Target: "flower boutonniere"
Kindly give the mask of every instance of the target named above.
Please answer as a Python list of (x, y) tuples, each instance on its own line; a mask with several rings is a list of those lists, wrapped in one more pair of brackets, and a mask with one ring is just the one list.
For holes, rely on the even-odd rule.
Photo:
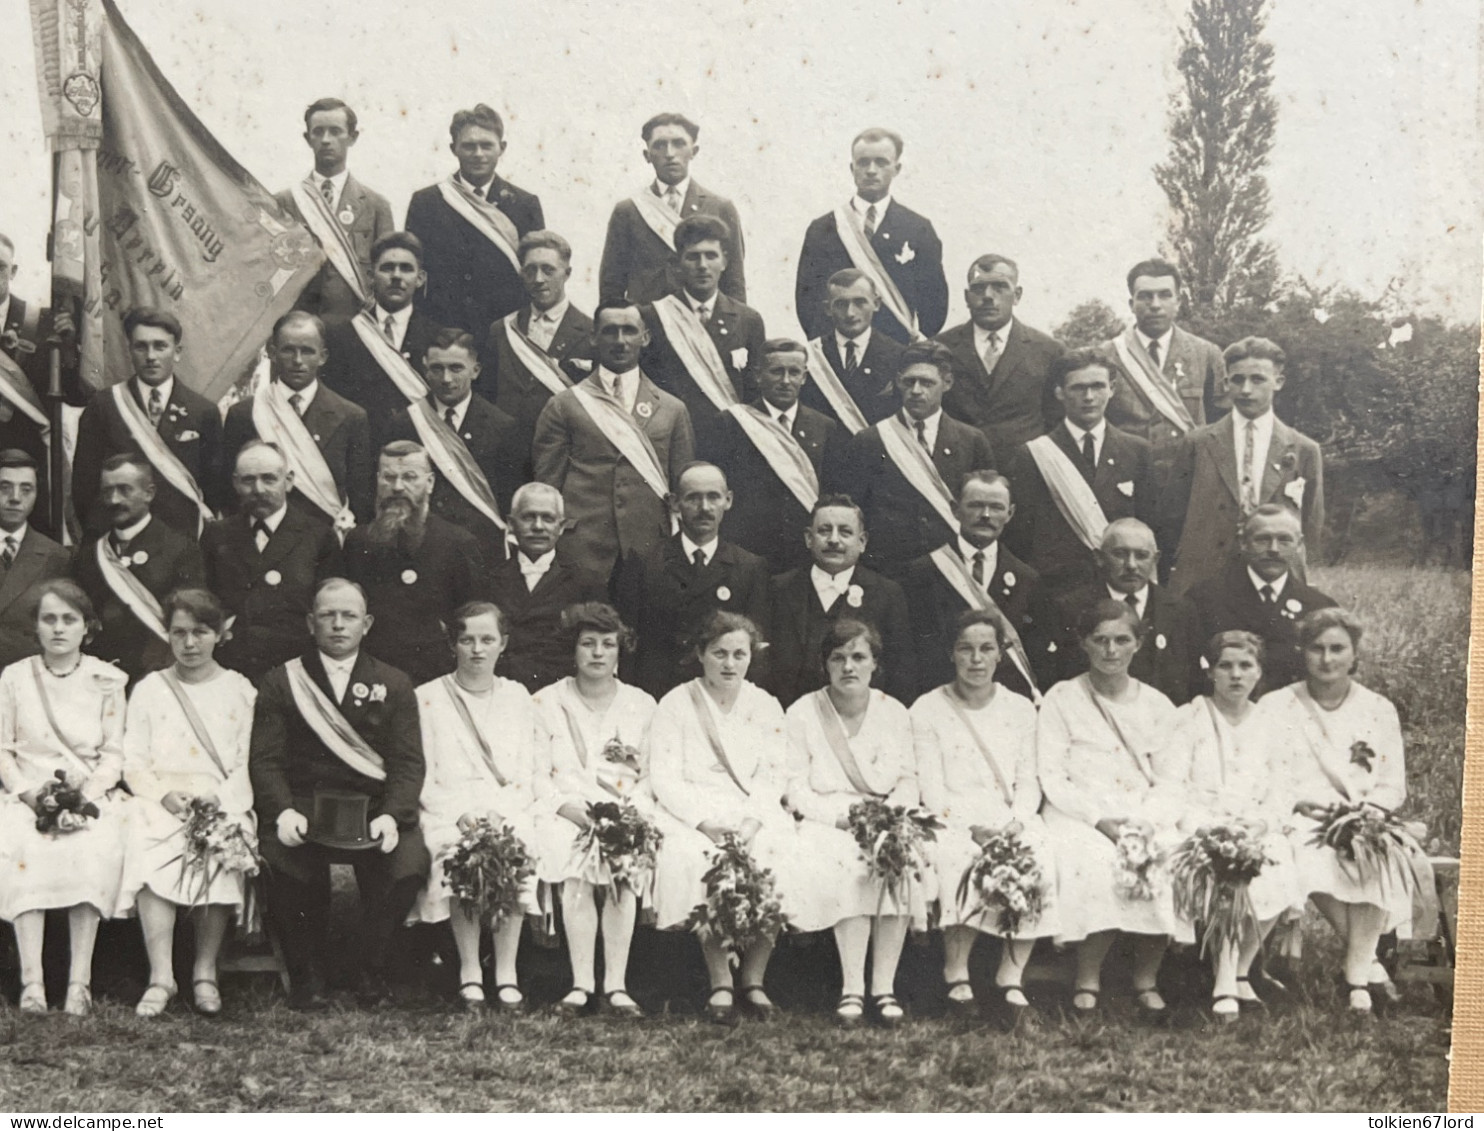
[(387, 697), (387, 688), (385, 684), (379, 683), (375, 683), (370, 686), (368, 698), (370, 702), (375, 703), (384, 702)]
[(1118, 490), (1125, 498), (1132, 498), (1135, 490), (1135, 483), (1131, 480), (1120, 481), (1116, 485)]
[(1176, 360), (1173, 364), (1173, 371), (1177, 379), (1183, 380), (1186, 376), (1184, 363), (1180, 360)]
[(858, 609), (862, 607), (863, 602), (864, 592), (861, 586), (857, 584), (851, 584), (848, 588), (845, 595), (847, 603), (850, 607)]
[(508, 187), (502, 187), (499, 192), (499, 200), (503, 203), (508, 203), (514, 200), (514, 195)]
[(904, 241), (900, 250), (894, 258), (900, 265), (905, 265), (916, 259), (916, 251), (911, 246), (909, 241)]
[(1286, 483), (1283, 488), (1283, 492), (1287, 499), (1298, 509), (1302, 509), (1304, 495), (1306, 484), (1306, 478), (1302, 476), (1297, 476)]
[(1285, 601), (1282, 611), (1282, 615), (1291, 620), (1295, 620), (1303, 611), (1303, 607), (1300, 601), (1294, 598), (1290, 598)]

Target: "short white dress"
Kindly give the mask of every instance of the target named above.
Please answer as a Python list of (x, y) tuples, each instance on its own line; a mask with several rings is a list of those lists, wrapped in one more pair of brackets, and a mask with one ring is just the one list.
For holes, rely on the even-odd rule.
[(206, 749), (163, 672), (150, 673), (136, 685), (129, 700), (124, 741), (124, 777), (135, 797), (130, 804), (130, 842), (121, 907), (133, 907), (140, 890), (146, 887), (164, 899), (183, 906), (210, 904), (231, 905), (240, 916), (244, 903), (244, 882), (241, 873), (218, 871), (214, 878), (183, 874), (178, 857), (182, 851), (184, 822), (160, 804), (164, 795), (177, 790), (193, 797), (215, 795), (224, 813), (255, 837), (252, 790), (247, 767), (256, 690), (247, 678), (237, 672), (221, 668), (213, 678), (201, 683), (176, 682), (193, 706), (210, 739), (215, 758)]
[(1039, 810), (1042, 798), (1036, 767), (1037, 710), (1027, 698), (1000, 686), (988, 704), (975, 710), (955, 697), (950, 684), (921, 695), (910, 709), (918, 781), (923, 804), (941, 818), (947, 827), (938, 833), (934, 856), (938, 876), (942, 926), (968, 925), (990, 934), (1000, 933), (992, 917), (977, 913), (972, 894), (965, 908), (958, 905), (957, 892), (960, 880), (981, 851), (970, 833), (975, 825), (997, 830), (1016, 820), (1023, 826), (1022, 838), (1034, 854), (1045, 879), (1044, 909), (1038, 919), (1026, 919), (1013, 937), (1034, 938), (1054, 935), (1059, 931), (1055, 861)]
[[(109, 663), (84, 655), (78, 668), (62, 678), (51, 674), (39, 656), (9, 664), (0, 675), (0, 746), (9, 757), (2, 759), (5, 792), (0, 803), (0, 917), (10, 922), (25, 911), (91, 905), (106, 919), (117, 913), (124, 876), (128, 804), (122, 792), (111, 795), (122, 775), (126, 675)], [(52, 780), (59, 769), (100, 809), (100, 816), (74, 832), (55, 834), (37, 833), (34, 812), (18, 797)]]
[[(788, 804), (803, 816), (799, 829), (816, 846), (810, 865), (832, 878), (827, 885), (816, 884), (815, 920), (829, 926), (850, 918), (884, 915), (909, 916), (915, 929), (927, 929), (929, 906), (938, 894), (937, 872), (927, 867), (920, 882), (910, 876), (895, 898), (886, 892), (885, 883), (870, 876), (865, 859), (852, 833), (835, 825), (855, 804), (873, 796), (893, 806), (917, 806), (919, 801), (911, 721), (906, 707), (884, 692), (873, 689), (856, 736), (848, 736), (825, 687), (801, 697), (787, 711), (788, 763)], [(932, 845), (924, 851), (931, 865)]]

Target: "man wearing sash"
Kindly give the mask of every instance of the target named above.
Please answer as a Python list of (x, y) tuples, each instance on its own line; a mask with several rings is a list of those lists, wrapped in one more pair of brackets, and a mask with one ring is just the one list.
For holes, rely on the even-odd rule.
[(1096, 551), (1109, 521), (1132, 516), (1151, 522), (1156, 503), (1150, 446), (1145, 440), (1114, 427), (1104, 418), (1107, 406), (1122, 378), (1098, 350), (1078, 349), (1061, 356), (1050, 366), (1049, 379), (1066, 417), (1048, 433), (1017, 448), (1006, 461), (1005, 471), (1015, 488), (1018, 518), (1005, 534), (1008, 547), (1036, 570), (1053, 597), (1097, 581)]
[(828, 279), (840, 270), (853, 267), (870, 275), (883, 301), (874, 321), (875, 328), (903, 343), (939, 332), (947, 316), (948, 296), (941, 242), (929, 220), (894, 201), (890, 188), (901, 168), (902, 138), (892, 131), (874, 128), (863, 131), (852, 141), (850, 170), (857, 190), (850, 200), (812, 222), (806, 232), (797, 268), (795, 309), (808, 337), (819, 337), (831, 332), (826, 309)]
[(738, 546), (765, 559), (773, 573), (809, 563), (808, 553), (797, 533), (808, 525), (808, 517), (822, 484), (838, 478), (847, 435), (837, 421), (801, 403), (801, 391), (808, 387), (808, 350), (803, 344), (786, 338), (765, 341), (755, 373), (761, 396), (749, 405), (739, 406), (720, 416), (715, 442), (716, 461), (731, 482), (740, 485), (727, 518), (729, 536)]
[(731, 235), (725, 222), (711, 216), (697, 216), (682, 221), (675, 229), (677, 287), (642, 310), (651, 341), (641, 357), (642, 368), (658, 387), (678, 397), (686, 406), (696, 431), (698, 451), (708, 455), (718, 415), (732, 404), (753, 397), (752, 372), (767, 336), (762, 318), (755, 310), (719, 291)]
[(138, 307), (125, 314), (123, 325), (135, 374), (125, 385), (100, 392), (83, 412), (79, 422), (72, 480), (73, 503), (90, 533), (105, 528), (108, 516), (98, 510), (102, 467), (110, 457), (127, 451), (142, 454), (150, 462), (159, 491), (152, 510), (160, 521), (194, 540), (205, 521), (221, 502), (219, 462), (222, 445), (221, 417), (215, 405), (196, 393), (174, 374), (181, 355), (182, 326), (172, 313)]
[(233, 480), (238, 500), (237, 512), (207, 526), (200, 543), (208, 589), (218, 596), (233, 618), (230, 632), (215, 653), (222, 664), (246, 675), (256, 685), (270, 669), (302, 652), (305, 618), (309, 614), (313, 593), (321, 581), (343, 573), (340, 542), (330, 527), (287, 503), (294, 476), (280, 451), (269, 442), (253, 439), (238, 452)]
[[(267, 865), (267, 911), (283, 951), (291, 982), (291, 1008), (323, 1009), (331, 863), (354, 865), (363, 917), (355, 945), (363, 998), (373, 1003), (385, 997), (386, 952), (393, 932), (404, 922), (432, 865), (417, 822), (425, 769), (416, 694), (406, 674), (368, 655), (360, 645), (372, 621), (359, 587), (334, 577), (320, 585), (307, 620), (314, 646), (300, 657), (270, 671), (261, 683), (254, 713), (249, 762), (258, 826), (259, 846)], [(310, 839), (317, 792), (346, 791), (367, 796), (371, 847), (360, 850), (328, 848)]]
[(38, 652), (35, 611), (29, 596), (32, 587), (42, 581), (69, 576), (70, 552), (37, 530), (29, 521), (39, 498), (37, 461), (30, 453), (17, 449), (0, 450), (0, 668)]
[(971, 319), (936, 336), (954, 353), (955, 383), (945, 398), (945, 408), (956, 417), (983, 430), (996, 450), (1005, 453), (1047, 431), (1047, 415), (1058, 416), (1047, 379), (1050, 364), (1065, 351), (1055, 339), (1022, 323), (1013, 314), (1022, 294), (1017, 264), (1006, 256), (991, 253), (979, 257), (970, 265), (964, 297)]
[(645, 160), (654, 170), (655, 180), (615, 206), (609, 222), (599, 273), (600, 300), (606, 302), (623, 298), (636, 303), (650, 303), (672, 291), (678, 280), (672, 275), (675, 257), (674, 229), (682, 221), (698, 215), (715, 216), (727, 225), (726, 266), (720, 282), (721, 291), (740, 303), (746, 300), (743, 260), (743, 241), (739, 215), (732, 202), (700, 186), (690, 178), (689, 167), (698, 150), (699, 126), (678, 113), (661, 113), (648, 120), (641, 129)]
[[(881, 307), (881, 298), (870, 275), (851, 266), (836, 272), (828, 281), (826, 309), (830, 328), (809, 343), (810, 367), (814, 378), (800, 394), (804, 404), (850, 427), (836, 402), (842, 394), (850, 400), (867, 426), (898, 412), (901, 402), (895, 383), (903, 346), (892, 337), (874, 331), (873, 321)], [(833, 392), (826, 388), (827, 370), (835, 375), (837, 388)]]
[[(354, 254), (359, 277), (353, 284), (342, 278), (340, 271), (328, 260), (301, 293), (296, 307), (328, 320), (348, 320), (361, 310), (361, 295), (370, 281), (374, 245), (395, 228), (388, 199), (360, 183), (347, 168), (348, 150), (359, 138), (357, 115), (339, 98), (320, 98), (306, 108), (304, 140), (313, 152), (314, 168), (301, 185), (301, 191), (314, 194), (323, 204), (322, 221), (337, 223)], [(286, 189), (274, 195), (280, 207), (315, 232), (315, 227), (296, 202), (294, 189)]]
[(813, 509), (803, 537), (811, 563), (772, 578), (773, 634), (769, 651), (769, 689), (786, 705), (829, 682), (819, 658), (820, 645), (828, 628), (837, 620), (848, 617), (872, 624), (883, 639), (881, 664), (874, 685), (901, 702), (909, 702), (916, 695), (915, 656), (906, 598), (899, 584), (858, 564), (868, 543), (864, 515), (848, 494), (823, 495)]
[(866, 560), (872, 568), (898, 579), (910, 563), (953, 537), (957, 524), (952, 513), (953, 500), (971, 469), (994, 467), (993, 451), (984, 433), (949, 416), (942, 408), (943, 397), (952, 384), (952, 356), (943, 345), (931, 341), (915, 343), (903, 352), (896, 380), (903, 410), (851, 438), (845, 461), (846, 481), (863, 509), (872, 537)]
[(138, 453), (124, 452), (104, 460), (96, 512), (108, 525), (104, 532), (84, 539), (73, 561), (73, 578), (88, 593), (102, 626), (91, 643), (90, 654), (119, 666), (132, 680), (172, 663), (167, 631), (160, 614), (160, 600), (175, 589), (204, 585), (202, 560), (195, 537), (188, 538), (152, 516), (151, 505), (157, 493), (154, 473), (148, 461)]
[(599, 363), (596, 373), (552, 398), (539, 416), (532, 448), (536, 478), (561, 491), (571, 527), (560, 552), (572, 562), (608, 576), (620, 555), (647, 552), (671, 533), (667, 498), (675, 475), (694, 459), (694, 438), (690, 418), (683, 402), (657, 388), (638, 368), (638, 359), (649, 337), (639, 308), (626, 302), (600, 306), (594, 317), (594, 350)]
[(236, 455), (251, 438), (271, 440), (283, 451), (296, 478), (290, 503), (318, 519), (343, 529), (351, 516), (357, 521), (368, 521), (374, 509), (368, 417), (366, 411), (329, 388), (321, 378), (327, 359), (324, 322), (302, 311), (291, 311), (276, 322), (269, 342), (274, 380), (257, 394), (230, 407), (224, 426), (224, 450), (235, 466)]
[(1335, 606), (1337, 601), (1303, 581), (1295, 572), (1304, 548), (1303, 526), (1295, 509), (1282, 500), (1261, 504), (1244, 520), (1240, 541), (1240, 559), (1221, 573), (1196, 585), (1188, 595), (1200, 619), (1200, 640), (1205, 641), (1218, 632), (1239, 628), (1263, 638), (1266, 648), (1260, 692), (1280, 688), (1305, 677), (1305, 669), (1298, 645), (1297, 622), (1311, 610)]
[(1202, 635), (1198, 614), (1190, 602), (1154, 581), (1159, 555), (1153, 530), (1137, 519), (1126, 518), (1109, 522), (1097, 554), (1099, 581), (1066, 594), (1061, 601), (1061, 642), (1057, 653), (1062, 665), (1057, 678), (1070, 679), (1089, 668), (1086, 652), (1079, 645), (1075, 626), (1082, 611), (1100, 601), (1111, 600), (1127, 604), (1139, 617), (1144, 639), (1129, 665), (1129, 675), (1159, 690), (1178, 706), (1205, 690), (1204, 680), (1197, 680), (1199, 659), (1209, 635)]
[(514, 444), (522, 453), (521, 482), (529, 482), (535, 476), (530, 454), (536, 421), (551, 396), (592, 372), (591, 318), (572, 304), (565, 290), (571, 274), (571, 247), (567, 240), (555, 232), (540, 229), (523, 236), (518, 247), (523, 285), (530, 303), (490, 325), (483, 369), (474, 391), (516, 420)]
[[(622, 660), (621, 678), (659, 698), (695, 674), (684, 669), (684, 661), (695, 653), (697, 630), (713, 612), (724, 611), (746, 615), (766, 637), (771, 619), (767, 562), (720, 537), (722, 521), (732, 504), (732, 494), (722, 470), (711, 464), (697, 462), (682, 470), (676, 481), (675, 503), (681, 531), (645, 554), (625, 556), (616, 567), (612, 584), (615, 605), (627, 623), (634, 626), (644, 646)], [(765, 671), (756, 660), (753, 669), (754, 679), (762, 683)]]
[(410, 200), (405, 227), (420, 237), (425, 248), (428, 279), (425, 311), (439, 326), (460, 328), (481, 336), (494, 320), (521, 308), (527, 297), (521, 282), (517, 247), (523, 234), (546, 227), (538, 197), (502, 179), (495, 169), (506, 148), (503, 120), (494, 109), (481, 104), (455, 113), (450, 126), (451, 149), (459, 164), (458, 172), (445, 181), (416, 191)]

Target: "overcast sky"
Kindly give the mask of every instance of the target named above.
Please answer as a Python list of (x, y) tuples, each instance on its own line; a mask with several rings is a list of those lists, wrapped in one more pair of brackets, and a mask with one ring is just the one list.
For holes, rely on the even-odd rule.
[[(118, 0), (118, 5), (168, 78), (228, 150), (272, 190), (305, 176), (311, 161), (300, 136), (302, 107), (319, 95), (342, 95), (360, 111), (362, 136), (350, 159), (355, 175), (390, 198), (399, 225), (411, 192), (452, 170), (446, 126), (453, 109), (485, 100), (506, 115), (509, 146), (500, 172), (542, 198), (548, 223), (575, 245), (574, 298), (591, 305), (606, 219), (614, 202), (647, 180), (637, 128), (653, 111), (682, 110), (703, 125), (694, 177), (738, 203), (746, 235), (749, 299), (776, 333), (793, 332), (792, 280), (805, 225), (849, 194), (847, 141), (862, 126), (891, 126), (907, 138), (896, 198), (932, 219), (945, 243), (954, 321), (962, 320), (961, 275), (973, 256), (992, 249), (1020, 260), (1026, 320), (1049, 329), (1076, 303), (1097, 296), (1124, 310), (1123, 271), (1156, 248), (1163, 231), (1163, 200), (1149, 171), (1165, 155), (1165, 125), (1184, 4), (1176, 0), (831, 0), (828, 6), (791, 0), (553, 0), (517, 4), (496, 0), (364, 0), (334, 4), (271, 0), (232, 5), (201, 0)], [(1472, 0), (1276, 0), (1270, 17), (1280, 115), (1271, 171), (1273, 218), (1269, 231), (1286, 270), (1376, 295), (1400, 272), (1417, 307), (1468, 322), (1478, 318), (1480, 273), (1479, 4)], [(44, 293), (43, 239), (48, 185), (25, 3), (1, 5), (0, 227), (20, 245), (20, 294)]]

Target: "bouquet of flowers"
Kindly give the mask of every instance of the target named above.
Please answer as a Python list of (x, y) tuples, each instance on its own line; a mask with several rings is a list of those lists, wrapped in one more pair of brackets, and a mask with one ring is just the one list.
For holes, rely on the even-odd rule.
[(591, 824), (577, 834), (577, 850), (584, 855), (580, 874), (587, 882), (607, 887), (616, 898), (620, 885), (640, 895), (652, 875), (658, 850), (664, 835), (631, 804), (603, 801), (588, 804), (587, 815)]
[(486, 817), (474, 821), (455, 843), (440, 855), (446, 882), (452, 896), (474, 909), (480, 920), (490, 922), (504, 915), (522, 915), (523, 909), (521, 897), (524, 886), (535, 871), (534, 864), (526, 847), (509, 825), (502, 822), (498, 827)]
[(1418, 838), (1418, 826), (1402, 821), (1392, 812), (1367, 802), (1354, 804), (1337, 803), (1326, 808), (1311, 839), (1312, 844), (1333, 848), (1343, 866), (1364, 884), (1378, 879), (1384, 890), (1393, 880), (1399, 880), (1406, 892), (1413, 895), (1416, 882), (1413, 864), (1415, 856), (1421, 854)]
[(1002, 830), (994, 833), (982, 844), (980, 853), (970, 864), (963, 874), (957, 888), (957, 899), (960, 910), (968, 909), (971, 894), (976, 898), (974, 917), (993, 916), (998, 934), (1007, 937), (1017, 935), (1024, 922), (1037, 920), (1044, 909), (1047, 884), (1041, 867), (1029, 845), (1019, 833)]
[(205, 906), (212, 885), (223, 872), (236, 873), (244, 878), (245, 904), (241, 922), (243, 935), (251, 937), (261, 932), (261, 917), (256, 887), (251, 881), (259, 874), (262, 864), (253, 833), (228, 816), (215, 802), (195, 796), (189, 800), (180, 828), (170, 836), (180, 835), (184, 842), (180, 854), (168, 863), (180, 862), (180, 889), (188, 895), (192, 907)]
[(739, 837), (729, 833), (710, 853), (712, 865), (705, 875), (706, 898), (691, 911), (685, 927), (717, 942), (727, 951), (732, 965), (737, 966), (745, 952), (756, 942), (774, 937), (788, 922), (776, 892), (773, 872), (760, 867)]
[(936, 832), (945, 827), (935, 814), (923, 807), (891, 806), (875, 797), (852, 804), (848, 814), (848, 825), (871, 877), (883, 882), (882, 905), (889, 894), (899, 908), (906, 907), (904, 897), (911, 882), (921, 882), (927, 866), (922, 847), (925, 842), (936, 841)]
[(89, 819), (97, 819), (101, 814), (96, 805), (85, 800), (80, 788), (69, 784), (64, 770), (56, 770), (53, 780), (47, 781), (38, 791), (36, 801), (37, 816), (34, 824), (37, 831), (46, 834), (65, 833), (81, 829)]
[(1163, 855), (1157, 848), (1148, 832), (1132, 824), (1124, 824), (1115, 845), (1115, 892), (1127, 901), (1153, 901), (1160, 880)]
[(597, 769), (599, 780), (607, 784), (614, 793), (626, 785), (631, 787), (637, 780), (641, 771), (641, 755), (636, 747), (624, 743), (616, 733), (602, 748)]
[(1179, 846), (1171, 856), (1170, 866), (1176, 909), (1186, 921), (1205, 923), (1202, 939), (1202, 956), (1213, 942), (1218, 945), (1235, 944), (1257, 929), (1257, 917), (1250, 900), (1249, 885), (1268, 864), (1276, 863), (1265, 852), (1259, 836), (1245, 822), (1200, 827)]

